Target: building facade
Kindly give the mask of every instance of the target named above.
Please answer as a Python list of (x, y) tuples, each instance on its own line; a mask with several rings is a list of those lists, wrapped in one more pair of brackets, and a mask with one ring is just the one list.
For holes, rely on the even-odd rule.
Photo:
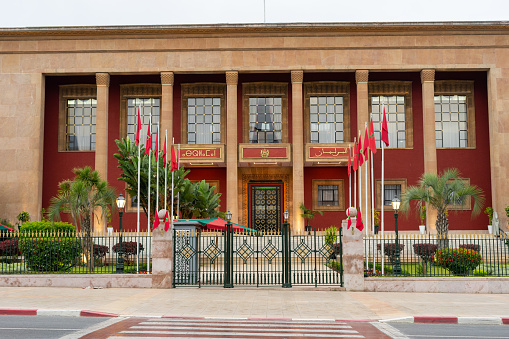
[[(386, 231), (394, 228), (390, 200), (415, 184), (423, 172), (439, 172), (452, 167), (458, 168), (467, 182), (481, 187), (486, 196), (486, 206), (493, 206), (505, 225), (504, 207), (509, 204), (508, 152), (504, 145), (509, 133), (509, 37), (509, 25), (503, 21), (482, 23), (213, 25), (185, 26), (46, 28), (0, 29), (0, 99), (2, 122), (0, 129), (0, 216), (13, 220), (23, 209), (37, 217), (55, 194), (59, 181), (72, 177), (72, 168), (91, 165), (120, 193), (124, 188), (115, 157), (117, 138), (134, 137), (136, 108), (141, 105), (144, 122), (158, 123), (180, 147), (181, 163), (190, 170), (189, 180), (207, 180), (221, 193), (221, 211), (231, 210), (234, 221), (250, 227), (267, 230), (278, 229), (284, 210), (289, 210), (293, 230), (303, 230), (305, 223), (298, 205), (325, 212), (311, 221), (312, 226), (319, 229), (339, 225), (350, 202), (346, 151), (372, 116), (378, 145), (382, 104), (386, 104), (391, 144), (385, 151), (385, 199), (380, 202), (381, 151), (374, 156), (375, 200), (376, 209), (386, 204)], [(489, 220), (483, 215), (471, 218), (472, 201), (449, 208), (450, 230), (485, 230)], [(419, 217), (413, 212), (400, 219), (400, 230), (418, 231)], [(134, 208), (128, 208), (123, 224), (128, 229), (136, 229)], [(358, 184), (365, 187), (364, 166)], [(426, 222), (433, 228), (433, 215), (430, 211)], [(359, 193), (364, 210), (365, 193)]]

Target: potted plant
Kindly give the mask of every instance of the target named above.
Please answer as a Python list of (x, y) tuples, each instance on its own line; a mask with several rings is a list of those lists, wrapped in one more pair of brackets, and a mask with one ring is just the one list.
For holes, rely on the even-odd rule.
[(108, 210), (106, 215), (107, 229), (107, 234), (109, 235), (113, 235), (113, 226), (111, 224), (111, 212), (112, 211)]
[(489, 220), (488, 228), (489, 234), (492, 234), (492, 226), (493, 212), (493, 208), (491, 207), (487, 207), (484, 212), (487, 216), (488, 216)]
[(305, 207), (305, 206), (302, 202), (299, 207), (303, 213), (301, 215), (306, 221), (306, 225), (305, 230), (306, 232), (310, 232), (311, 231), (311, 227), (309, 225), (309, 220), (313, 218), (317, 214), (323, 215), (323, 212), (321, 211), (314, 211)]
[(379, 230), (380, 220), (380, 212), (378, 211), (374, 211), (374, 234), (378, 234)]
[(426, 206), (422, 205), (422, 203), (421, 202), (420, 215), (420, 219), (421, 223), (419, 226), (419, 228), (420, 234), (424, 235), (426, 230), (426, 226), (425, 222), (426, 216)]

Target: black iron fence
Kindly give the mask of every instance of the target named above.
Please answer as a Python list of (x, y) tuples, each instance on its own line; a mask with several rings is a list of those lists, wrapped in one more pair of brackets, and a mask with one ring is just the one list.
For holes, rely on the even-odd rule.
[(301, 234), (293, 234), (287, 232), (247, 234), (237, 233), (220, 232), (180, 230), (174, 230), (174, 286), (192, 285), (196, 286), (217, 285), (228, 287), (243, 285), (260, 287), (265, 286), (275, 286), (289, 287), (297, 285), (304, 286), (343, 286), (342, 251), (342, 239), (341, 230), (337, 230), (333, 233), (316, 232)]
[[(474, 234), (458, 234), (450, 235), (446, 238), (435, 235), (399, 235), (399, 254), (397, 250), (395, 235), (387, 234), (383, 238), (381, 234), (364, 238), (365, 249), (365, 276), (417, 276), (421, 277), (458, 276), (484, 276), (505, 277), (509, 276), (509, 242), (507, 238), (494, 235)], [(402, 272), (398, 274), (398, 264)]]
[[(146, 273), (151, 271), (150, 259), (151, 247), (151, 236), (144, 233), (122, 232), (122, 246), (120, 246), (120, 233), (106, 234), (94, 234), (89, 235), (70, 233), (29, 232), (25, 233), (4, 233), (0, 240), (0, 274), (99, 274), (122, 273)], [(116, 270), (119, 257), (123, 258), (124, 265), (122, 270)]]

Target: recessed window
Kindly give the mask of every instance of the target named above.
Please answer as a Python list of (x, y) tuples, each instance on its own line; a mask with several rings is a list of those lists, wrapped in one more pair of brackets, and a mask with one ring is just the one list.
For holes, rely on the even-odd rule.
[(67, 150), (72, 151), (90, 151), (95, 150), (96, 142), (96, 114), (97, 100), (89, 98), (90, 99), (67, 99), (66, 109), (67, 111), (67, 127), (66, 132), (67, 146)]
[(251, 97), (249, 100), (249, 143), (282, 143), (282, 97)]
[(435, 126), (436, 148), (466, 148), (475, 146), (475, 112), (473, 94), (474, 85), (472, 81), (437, 81), (435, 87), (434, 105), (435, 117)]
[(207, 98), (191, 97), (187, 99), (188, 114), (187, 115), (188, 121), (187, 144), (219, 144), (221, 141), (221, 98), (217, 97)]
[(385, 107), (389, 140), (389, 144), (386, 148), (413, 148), (413, 127), (411, 82), (405, 81), (376, 81), (368, 83), (370, 105), (376, 143), (377, 148), (381, 148), (381, 133), (383, 117), (383, 108)]
[(392, 184), (388, 185), (384, 184), (385, 189), (384, 192), (384, 205), (391, 205), (392, 200), (396, 198), (402, 199), (401, 198), (401, 185), (399, 184)]
[[(385, 179), (384, 182), (383, 201), (385, 209), (392, 209), (391, 201), (396, 197), (400, 200), (406, 189), (406, 179)], [(381, 199), (381, 179), (376, 179), (375, 201), (376, 207), (379, 210), (381, 207), (380, 203)]]
[(345, 209), (344, 198), (344, 187), (343, 180), (330, 179), (318, 180), (312, 180), (313, 190), (313, 210), (324, 211), (337, 211)]
[(157, 129), (160, 119), (160, 98), (129, 98), (127, 101), (127, 136), (134, 142), (136, 138), (137, 120), (138, 109), (140, 111), (142, 127), (140, 138), (140, 143), (145, 145), (147, 133), (150, 118), (152, 123), (151, 133), (152, 139), (152, 149), (154, 148), (156, 140)]

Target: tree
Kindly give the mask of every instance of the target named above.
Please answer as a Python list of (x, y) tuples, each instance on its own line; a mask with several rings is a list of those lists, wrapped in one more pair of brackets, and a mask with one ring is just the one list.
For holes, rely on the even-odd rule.
[(456, 169), (446, 169), (439, 175), (431, 173), (425, 173), (421, 176), (418, 186), (409, 186), (402, 197), (402, 210), (408, 209), (410, 205), (410, 201), (417, 200), (425, 202), (429, 208), (435, 209), (437, 213), (436, 228), (439, 239), (438, 248), (443, 248), (448, 247), (448, 233), (449, 223), (447, 213), (447, 208), (451, 205), (462, 204), (467, 197), (472, 197), (474, 200), (474, 206), (472, 210), (472, 216), (479, 214), (481, 210), (485, 200), (484, 194), (480, 188), (474, 185), (468, 185), (464, 179), (460, 177), (460, 172)]
[(323, 212), (321, 211), (314, 211), (305, 207), (305, 206), (302, 202), (299, 207), (303, 213), (301, 215), (306, 221), (306, 231), (310, 232), (309, 220), (315, 218), (313, 217), (317, 214), (321, 214), (319, 215), (323, 216)]
[[(201, 182), (193, 183), (184, 177), (190, 172), (182, 167), (173, 173), (174, 177), (174, 211), (173, 215), (176, 215), (178, 204), (180, 207), (182, 218), (209, 218), (216, 217), (221, 213), (216, 210), (220, 202), (219, 198), (221, 194), (213, 192), (215, 187), (211, 187), (203, 181)], [(138, 196), (138, 146), (128, 138), (116, 141), (119, 152), (114, 155), (118, 162), (118, 168), (122, 170), (122, 174), (118, 179), (126, 183), (126, 191), (131, 197)], [(150, 199), (151, 209), (156, 207), (156, 199), (158, 198), (160, 208), (164, 208), (165, 204), (164, 199), (164, 174), (166, 169), (168, 179), (167, 188), (168, 206), (171, 206), (171, 179), (172, 175), (169, 164), (166, 168), (163, 167), (162, 156), (162, 152), (160, 152), (161, 159), (158, 167), (153, 153), (151, 153), (151, 190)], [(140, 151), (141, 156), (140, 171), (140, 204), (146, 216), (148, 207), (148, 172), (149, 156), (145, 154), (145, 148), (142, 144)], [(156, 196), (156, 184), (157, 171), (159, 171), (159, 197)], [(153, 218), (154, 214), (152, 211), (150, 218)], [(178, 203), (177, 196), (179, 196), (180, 203)]]
[(103, 218), (112, 206), (114, 206), (116, 195), (112, 188), (108, 186), (107, 182), (101, 179), (99, 173), (88, 166), (84, 168), (74, 168), (73, 173), (77, 176), (72, 180), (65, 180), (59, 183), (59, 190), (57, 195), (51, 199), (48, 213), (51, 220), (60, 220), (60, 212), (70, 213), (77, 233), (80, 229), (85, 236), (82, 242), (83, 249), (87, 260), (87, 264), (90, 271), (94, 271), (93, 243), (91, 237), (91, 222), (94, 211), (101, 207), (102, 213), (96, 218)]

